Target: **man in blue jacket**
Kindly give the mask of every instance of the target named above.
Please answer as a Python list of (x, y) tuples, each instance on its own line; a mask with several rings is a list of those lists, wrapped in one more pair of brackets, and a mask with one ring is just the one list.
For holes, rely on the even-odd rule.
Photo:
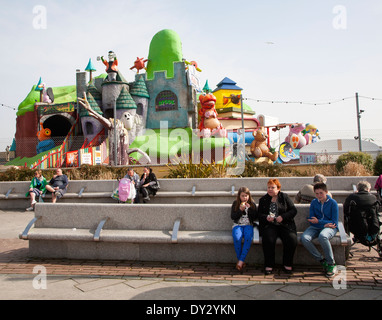
[[(328, 190), (326, 184), (322, 183), (318, 183), (314, 185), (314, 190), (316, 197), (310, 204), (310, 212), (308, 220), (311, 225), (305, 231), (302, 236), (301, 239), (303, 245), (324, 268), (327, 277), (331, 277), (335, 275), (337, 268), (335, 262), (332, 248), (329, 240), (337, 233), (339, 211), (337, 202), (328, 195)], [(317, 237), (323, 251), (324, 256), (320, 253), (311, 241)]]

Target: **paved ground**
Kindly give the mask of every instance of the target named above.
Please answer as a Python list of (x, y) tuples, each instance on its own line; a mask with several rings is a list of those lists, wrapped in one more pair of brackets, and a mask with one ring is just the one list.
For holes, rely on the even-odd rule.
[(28, 257), (28, 241), (18, 240), (18, 235), (32, 218), (34, 213), (19, 211), (0, 211), (0, 299), (51, 299), (55, 300), (70, 299), (140, 300), (219, 300), (288, 299), (292, 300), (311, 299), (360, 299), (365, 300), (382, 299), (382, 262), (375, 251), (368, 252), (366, 247), (359, 245), (354, 246), (351, 251), (353, 255), (344, 268), (334, 279), (329, 280), (324, 276), (319, 267), (296, 266), (294, 275), (287, 275), (278, 270), (274, 275), (264, 276), (261, 266), (250, 265), (242, 275), (230, 264), (141, 262), (125, 261), (101, 261), (45, 259), (33, 259)]

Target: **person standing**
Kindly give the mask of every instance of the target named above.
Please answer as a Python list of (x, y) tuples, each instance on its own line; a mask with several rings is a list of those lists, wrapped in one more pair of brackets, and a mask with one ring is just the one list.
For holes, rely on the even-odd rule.
[(275, 265), (275, 248), (277, 238), (280, 238), (283, 244), (283, 270), (287, 273), (292, 273), (293, 269), (293, 261), (294, 255), (297, 245), (297, 234), (294, 218), (298, 212), (293, 202), (287, 194), (281, 191), (281, 185), (278, 179), (270, 179), (267, 184), (267, 194), (262, 197), (259, 201), (258, 212), (259, 212), (260, 232), (262, 236), (262, 242), (264, 257), (264, 271), (266, 275), (273, 273), (273, 269)]

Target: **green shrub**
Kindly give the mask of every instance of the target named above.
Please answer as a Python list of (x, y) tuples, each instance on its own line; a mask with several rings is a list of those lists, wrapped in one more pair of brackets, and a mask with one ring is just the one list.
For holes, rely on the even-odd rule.
[(374, 175), (378, 176), (382, 174), (382, 153), (380, 154), (376, 157), (376, 159), (374, 165)]
[(360, 152), (350, 152), (343, 154), (337, 159), (336, 164), (336, 168), (339, 173), (343, 171), (344, 167), (350, 162), (354, 162), (363, 165), (365, 169), (371, 173), (373, 170), (373, 159), (371, 155), (366, 153)]

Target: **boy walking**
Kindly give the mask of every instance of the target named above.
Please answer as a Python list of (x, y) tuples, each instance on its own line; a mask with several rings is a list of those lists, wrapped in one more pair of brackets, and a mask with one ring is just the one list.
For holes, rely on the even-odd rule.
[[(324, 268), (327, 277), (331, 277), (335, 275), (337, 268), (335, 262), (332, 248), (329, 240), (337, 233), (339, 211), (337, 202), (328, 195), (328, 190), (326, 184), (322, 183), (318, 183), (314, 185), (314, 190), (316, 197), (310, 204), (310, 212), (308, 220), (310, 225), (303, 234), (301, 240), (303, 245)], [(316, 238), (317, 238), (323, 250), (324, 255), (323, 257), (312, 242), (312, 240)]]

